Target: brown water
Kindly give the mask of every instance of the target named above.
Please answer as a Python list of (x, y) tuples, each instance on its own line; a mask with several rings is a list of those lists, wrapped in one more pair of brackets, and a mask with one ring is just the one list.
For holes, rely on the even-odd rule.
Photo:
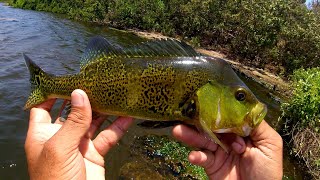
[[(125, 45), (144, 40), (134, 35), (126, 32), (113, 30), (106, 27), (102, 27), (95, 25), (76, 22), (68, 20), (63, 17), (48, 13), (16, 9), (0, 4), (0, 153), (0, 179), (28, 179), (25, 156), (23, 148), (28, 124), (28, 112), (23, 111), (22, 108), (26, 100), (30, 90), (28, 80), (30, 78), (21, 53), (25, 53), (47, 72), (57, 74), (75, 73), (79, 70), (79, 65), (78, 61), (90, 37), (97, 35), (102, 35), (114, 43)], [(106, 157), (106, 161), (107, 175), (108, 179), (118, 179), (121, 166), (129, 162), (130, 150), (130, 146), (135, 137), (142, 136), (147, 134), (166, 135), (170, 135), (171, 128), (152, 130), (144, 129), (134, 125), (119, 143)], [(262, 101), (266, 102), (269, 108), (267, 120), (274, 125), (279, 115), (279, 105), (269, 97), (267, 95), (268, 91), (251, 81), (248, 81), (249, 86)], [(301, 174), (289, 160), (285, 157), (285, 173), (288, 178), (301, 179)]]

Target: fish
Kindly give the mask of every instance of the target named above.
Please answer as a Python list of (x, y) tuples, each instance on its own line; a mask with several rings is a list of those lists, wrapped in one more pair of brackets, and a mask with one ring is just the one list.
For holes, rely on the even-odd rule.
[(93, 111), (98, 113), (119, 116), (128, 116), (145, 120), (160, 121), (180, 121), (186, 124), (192, 125), (204, 132), (225, 150), (226, 146), (218, 139), (215, 133), (233, 133), (244, 137), (249, 135), (253, 129), (260, 124), (267, 112), (266, 105), (260, 102), (240, 78), (236, 74), (228, 63), (222, 59), (200, 54), (191, 47), (182, 41), (171, 39), (160, 39), (134, 44), (128, 47), (113, 44), (101, 36), (96, 36), (90, 40), (83, 55), (80, 59), (80, 72), (76, 74), (70, 74), (57, 76), (44, 71), (24, 53), (24, 58), (30, 73), (31, 93), (24, 107), (25, 111), (51, 98), (58, 98), (70, 100), (71, 92), (76, 89), (83, 89), (88, 95)]

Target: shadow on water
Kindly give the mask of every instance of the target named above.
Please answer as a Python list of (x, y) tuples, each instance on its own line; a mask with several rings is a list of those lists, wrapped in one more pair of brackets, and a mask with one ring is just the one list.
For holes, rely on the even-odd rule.
[[(4, 5), (0, 3), (0, 49), (1, 53), (0, 60), (0, 133), (0, 177), (6, 179), (28, 179), (24, 149), (23, 148), (28, 125), (28, 112), (21, 110), (28, 96), (30, 90), (30, 86), (28, 81), (29, 75), (21, 53), (25, 53), (47, 72), (59, 75), (70, 73), (76, 73), (79, 68), (79, 60), (87, 43), (89, 38), (96, 35), (102, 35), (115, 44), (120, 44), (124, 46), (144, 40), (128, 32), (114, 30), (107, 27), (71, 21), (62, 16), (49, 13), (31, 11), (12, 8)], [(111, 150), (106, 157), (107, 176), (111, 179), (118, 179), (121, 167), (128, 162), (129, 156), (130, 146), (136, 137), (143, 136), (147, 134), (164, 135), (171, 136), (171, 128), (158, 129), (156, 130), (140, 128), (136, 124), (142, 121), (137, 120), (135, 125), (132, 126), (116, 147)], [(267, 117), (273, 125), (279, 115), (279, 104), (273, 102), (266, 96), (267, 90), (257, 87), (253, 82), (249, 82), (250, 86), (255, 93), (259, 92), (257, 95), (259, 99), (263, 99), (269, 107), (269, 112)], [(285, 167), (285, 171), (288, 176), (299, 179), (300, 175), (299, 171), (295, 169), (291, 162), (286, 160)], [(110, 122), (106, 122), (106, 126)]]

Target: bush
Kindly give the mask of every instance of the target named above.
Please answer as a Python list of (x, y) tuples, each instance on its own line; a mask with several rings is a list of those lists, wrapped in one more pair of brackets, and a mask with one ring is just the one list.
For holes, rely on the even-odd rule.
[(282, 134), (291, 149), (290, 153), (302, 160), (307, 168), (310, 175), (315, 179), (320, 179), (320, 148), (319, 150), (320, 142), (320, 68), (306, 69), (308, 70), (300, 69), (294, 72), (292, 77), (294, 90), (293, 95), (290, 101), (281, 105), (281, 108), (283, 112), (281, 119), (284, 124)]
[(268, 64), (284, 67), (286, 71), (279, 71), (284, 68), (278, 68), (279, 72), (285, 75), (291, 74), (294, 70), (302, 67), (305, 68), (320, 66), (320, 26), (319, 5), (318, 1), (314, 1), (312, 9), (308, 9), (301, 0), (276, 0), (272, 1), (258, 0), (253, 2), (248, 0), (236, 0), (232, 1), (218, 0), (109, 0), (105, 1), (101, 0), (67, 0), (63, 1), (57, 0), (13, 0), (12, 4), (17, 7), (42, 10), (68, 14), (70, 18), (86, 21), (91, 21), (107, 23), (118, 28), (136, 28), (144, 30), (158, 31), (170, 36), (179, 36), (190, 41), (194, 44), (219, 48), (229, 51), (232, 55), (236, 55), (243, 59), (243, 63), (251, 64), (261, 68)]
[(294, 89), (293, 96), (290, 101), (281, 105), (281, 108), (283, 112), (283, 119), (289, 122), (294, 125), (299, 123), (299, 126), (303, 128), (308, 127), (312, 129), (316, 132), (320, 133), (320, 68), (313, 68), (306, 70), (302, 69), (295, 71), (292, 77), (293, 81), (293, 85)]

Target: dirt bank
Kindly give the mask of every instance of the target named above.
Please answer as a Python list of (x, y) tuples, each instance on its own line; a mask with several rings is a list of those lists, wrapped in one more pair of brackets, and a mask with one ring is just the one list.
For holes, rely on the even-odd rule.
[[(225, 60), (232, 66), (234, 70), (257, 82), (270, 90), (273, 94), (273, 95), (283, 97), (281, 98), (286, 98), (290, 97), (292, 90), (291, 91), (289, 82), (274, 74), (263, 69), (261, 69), (244, 65), (234, 60), (227, 58), (227, 55), (224, 54), (216, 51), (211, 50), (207, 50), (204, 48), (198, 48), (197, 51), (203, 54), (220, 58)], [(171, 38), (166, 36), (165, 36), (160, 33), (152, 32), (145, 32), (134, 30), (128, 30), (139, 36), (150, 39), (169, 38)]]
[(257, 82), (270, 90), (275, 96), (279, 96), (283, 98), (287, 98), (291, 95), (292, 91), (290, 88), (289, 82), (274, 74), (263, 69), (252, 67), (247, 66), (238, 62), (234, 60), (228, 59), (226, 55), (222, 53), (210, 50), (208, 50), (200, 48), (201, 49), (197, 49), (197, 51), (206, 55), (212, 56), (224, 59), (225, 60), (232, 66), (234, 70)]

